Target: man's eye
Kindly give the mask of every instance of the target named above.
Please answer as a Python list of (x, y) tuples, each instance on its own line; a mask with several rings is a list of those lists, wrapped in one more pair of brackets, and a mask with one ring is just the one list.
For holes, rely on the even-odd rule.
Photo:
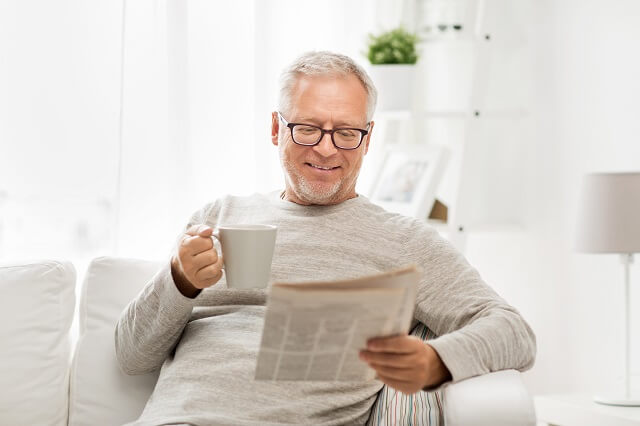
[(345, 138), (352, 138), (356, 136), (356, 134), (354, 131), (350, 130), (340, 130), (336, 132), (338, 133), (338, 135)]
[(317, 132), (317, 129), (312, 127), (301, 127), (297, 130), (304, 134), (312, 134)]

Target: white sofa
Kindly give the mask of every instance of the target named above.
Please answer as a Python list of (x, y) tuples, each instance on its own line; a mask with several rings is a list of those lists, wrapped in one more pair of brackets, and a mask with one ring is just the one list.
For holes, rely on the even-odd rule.
[[(138, 417), (155, 384), (157, 373), (138, 376), (127, 376), (119, 370), (114, 351), (114, 326), (121, 311), (137, 294), (159, 267), (159, 262), (104, 257), (93, 260), (83, 282), (79, 308), (80, 337), (72, 351), (69, 332), (74, 314), (76, 275), (73, 265), (63, 261), (43, 261), (0, 264), (0, 381), (0, 425), (120, 425)], [(535, 425), (535, 415), (532, 401), (525, 388), (517, 371), (507, 370), (469, 379), (444, 387), (443, 394), (445, 425), (502, 426)]]

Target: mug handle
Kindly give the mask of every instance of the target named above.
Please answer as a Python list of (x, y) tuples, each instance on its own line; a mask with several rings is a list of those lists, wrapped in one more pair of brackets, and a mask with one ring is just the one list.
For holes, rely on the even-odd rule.
[[(217, 229), (213, 231), (211, 236), (212, 240), (214, 238), (219, 241), (218, 242), (220, 245), (220, 254), (222, 250), (222, 249), (221, 245), (219, 229)], [(225, 270), (225, 266), (223, 261), (222, 269)], [(214, 242), (214, 249), (215, 247), (215, 240)]]

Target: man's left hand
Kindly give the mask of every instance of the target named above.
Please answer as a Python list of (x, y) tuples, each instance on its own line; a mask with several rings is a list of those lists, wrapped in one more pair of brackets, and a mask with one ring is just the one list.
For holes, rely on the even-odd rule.
[(406, 394), (412, 394), (426, 388), (435, 387), (451, 379), (451, 374), (440, 358), (436, 351), (429, 345), (417, 337), (404, 335), (392, 337), (369, 339), (367, 349), (360, 352), (360, 358), (371, 366), (377, 373), (379, 380), (399, 391)]

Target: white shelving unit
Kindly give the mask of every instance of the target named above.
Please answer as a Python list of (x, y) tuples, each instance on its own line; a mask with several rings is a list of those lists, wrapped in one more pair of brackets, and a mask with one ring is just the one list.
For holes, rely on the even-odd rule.
[[(378, 138), (389, 144), (399, 141), (445, 145), (450, 151), (451, 155), (438, 197), (448, 206), (448, 222), (446, 227), (438, 226), (463, 251), (465, 247), (467, 231), (479, 228), (485, 230), (491, 226), (504, 227), (517, 225), (519, 214), (508, 211), (517, 208), (509, 205), (506, 197), (503, 205), (495, 202), (496, 215), (495, 220), (486, 218), (492, 215), (492, 207), (485, 204), (494, 202), (499, 195), (490, 191), (504, 192), (504, 197), (517, 196), (517, 184), (507, 181), (515, 176), (506, 176), (498, 168), (509, 169), (513, 163), (508, 162), (509, 157), (519, 157), (517, 141), (505, 141), (506, 137), (496, 137), (489, 132), (490, 128), (512, 125), (529, 115), (523, 105), (491, 107), (485, 102), (489, 86), (489, 77), (496, 38), (494, 31), (495, 20), (487, 19), (488, 6), (501, 6), (506, 0), (412, 0), (405, 3), (415, 19), (414, 26), (420, 35), (421, 21), (420, 10), (436, 11), (438, 6), (446, 7), (450, 18), (452, 6), (464, 9), (457, 16), (464, 16), (462, 28), (455, 36), (439, 34), (432, 29), (439, 26), (437, 19), (432, 17), (431, 32), (421, 44), (421, 61), (427, 62), (427, 66), (418, 64), (417, 96), (412, 109), (400, 111), (379, 111), (374, 118), (377, 126)], [(437, 61), (438, 54), (443, 55), (450, 51), (463, 53), (464, 59), (456, 70), (464, 69), (466, 78), (466, 90), (451, 95), (462, 102), (445, 102), (445, 106), (433, 105), (428, 101), (432, 95), (446, 98), (449, 94), (438, 89), (438, 74), (431, 74), (428, 61)], [(491, 150), (501, 152), (494, 159)], [(438, 127), (445, 135), (438, 135)], [(506, 34), (498, 34), (498, 40)]]

